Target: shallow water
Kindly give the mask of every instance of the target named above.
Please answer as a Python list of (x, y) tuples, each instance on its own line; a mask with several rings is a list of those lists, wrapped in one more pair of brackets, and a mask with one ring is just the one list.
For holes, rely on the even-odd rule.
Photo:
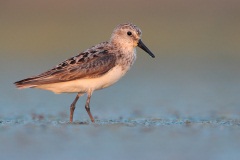
[(97, 120), (94, 125), (88, 121), (78, 121), (70, 124), (66, 121), (56, 120), (57, 117), (44, 117), (44, 115), (35, 115), (32, 120), (27, 118), (5, 119), (0, 121), (1, 138), (1, 158), (6, 159), (80, 159), (95, 159), (100, 157), (103, 159), (168, 159), (236, 159), (240, 156), (239, 147), (240, 142), (238, 137), (240, 132), (240, 121), (236, 120), (220, 118), (211, 120), (181, 119), (133, 119), (103, 120)]
[[(0, 56), (0, 159), (106, 159), (151, 159), (182, 160), (195, 159), (240, 160), (240, 142), (239, 138), (240, 130), (240, 53), (240, 23), (238, 19), (240, 13), (239, 2), (234, 0), (226, 1), (200, 1), (155, 1), (143, 2), (126, 1), (113, 2), (106, 0), (100, 3), (88, 1), (70, 1), (66, 3), (60, 2), (35, 2), (27, 0), (20, 1), (0, 1)], [(91, 100), (91, 111), (97, 122), (92, 125), (84, 108), (86, 96), (81, 97), (76, 107), (73, 124), (68, 123), (69, 117), (69, 106), (75, 97), (75, 94), (64, 94), (58, 95), (45, 91), (31, 89), (21, 90), (16, 89), (13, 82), (42, 72), (95, 44), (108, 39), (112, 30), (117, 24), (130, 21), (135, 23), (143, 30), (142, 40), (155, 55), (154, 60), (138, 48), (137, 60), (133, 67), (126, 76), (113, 86), (94, 93)]]

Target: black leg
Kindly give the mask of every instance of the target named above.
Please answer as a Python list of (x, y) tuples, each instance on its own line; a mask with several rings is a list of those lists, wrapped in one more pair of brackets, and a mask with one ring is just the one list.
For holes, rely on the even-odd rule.
[(85, 106), (85, 108), (92, 122), (95, 122), (93, 117), (90, 111), (90, 100), (92, 95), (92, 91), (90, 91), (86, 94), (88, 94), (87, 100)]
[(73, 119), (74, 109), (75, 111), (75, 106), (80, 96), (84, 94), (81, 93), (78, 93), (75, 99), (71, 105), (70, 108), (70, 123), (72, 123)]

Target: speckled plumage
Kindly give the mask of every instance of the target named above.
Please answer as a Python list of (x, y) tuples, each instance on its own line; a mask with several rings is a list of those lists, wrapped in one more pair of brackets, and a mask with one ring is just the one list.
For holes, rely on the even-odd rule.
[[(88, 99), (86, 105), (86, 109), (92, 121), (94, 120), (91, 114), (89, 104), (91, 96), (93, 91), (108, 87), (120, 79), (130, 68), (134, 62), (136, 58), (136, 51), (135, 47), (138, 46), (148, 53), (150, 56), (154, 57), (150, 50), (143, 44), (140, 38), (141, 36), (141, 30), (136, 26), (130, 23), (118, 25), (114, 30), (109, 41), (100, 43), (75, 56), (70, 58), (59, 64), (53, 68), (39, 75), (24, 79), (14, 83), (19, 88), (36, 88), (48, 90), (52, 91), (56, 93), (73, 92), (79, 92), (74, 102), (71, 106), (71, 117), (73, 114), (75, 108), (75, 104), (80, 96), (85, 93), (89, 94), (88, 95)], [(70, 118), (70, 122), (72, 122), (72, 118)]]
[(107, 72), (113, 67), (115, 66), (116, 58), (117, 57), (113, 54), (109, 54), (110, 47), (107, 42), (103, 42), (99, 44), (75, 56), (70, 58), (59, 64), (53, 68), (37, 76), (31, 77), (18, 82), (17, 81), (17, 85), (21, 88), (22, 86), (23, 88), (28, 87), (37, 87), (35, 86), (46, 84), (63, 82), (70, 81), (82, 78), (94, 78), (102, 75)]

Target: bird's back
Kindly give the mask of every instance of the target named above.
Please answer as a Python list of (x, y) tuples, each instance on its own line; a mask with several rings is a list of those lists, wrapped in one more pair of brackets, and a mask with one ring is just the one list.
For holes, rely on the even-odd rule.
[(76, 80), (86, 78), (84, 79), (100, 77), (101, 76), (108, 72), (109, 70), (115, 66), (116, 59), (116, 55), (111, 53), (111, 49), (108, 44), (108, 42), (103, 42), (93, 47), (92, 47), (85, 51), (79, 54), (64, 61), (58, 65), (47, 71), (41, 74), (18, 81), (13, 84), (15, 84), (17, 88), (29, 88), (36, 87), (40, 85), (44, 85), (48, 84), (57, 83)]

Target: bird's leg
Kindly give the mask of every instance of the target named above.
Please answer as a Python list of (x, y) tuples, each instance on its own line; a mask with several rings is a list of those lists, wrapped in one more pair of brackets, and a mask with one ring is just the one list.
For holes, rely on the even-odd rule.
[(86, 100), (85, 108), (92, 122), (95, 122), (93, 117), (90, 111), (90, 107), (89, 103), (90, 105), (90, 100), (92, 95), (92, 91), (90, 89), (87, 93), (88, 97), (87, 95), (87, 102)]
[(70, 108), (70, 123), (72, 123), (73, 119), (74, 109), (75, 111), (75, 106), (80, 96), (84, 94), (81, 93), (78, 93), (75, 99), (71, 105)]

